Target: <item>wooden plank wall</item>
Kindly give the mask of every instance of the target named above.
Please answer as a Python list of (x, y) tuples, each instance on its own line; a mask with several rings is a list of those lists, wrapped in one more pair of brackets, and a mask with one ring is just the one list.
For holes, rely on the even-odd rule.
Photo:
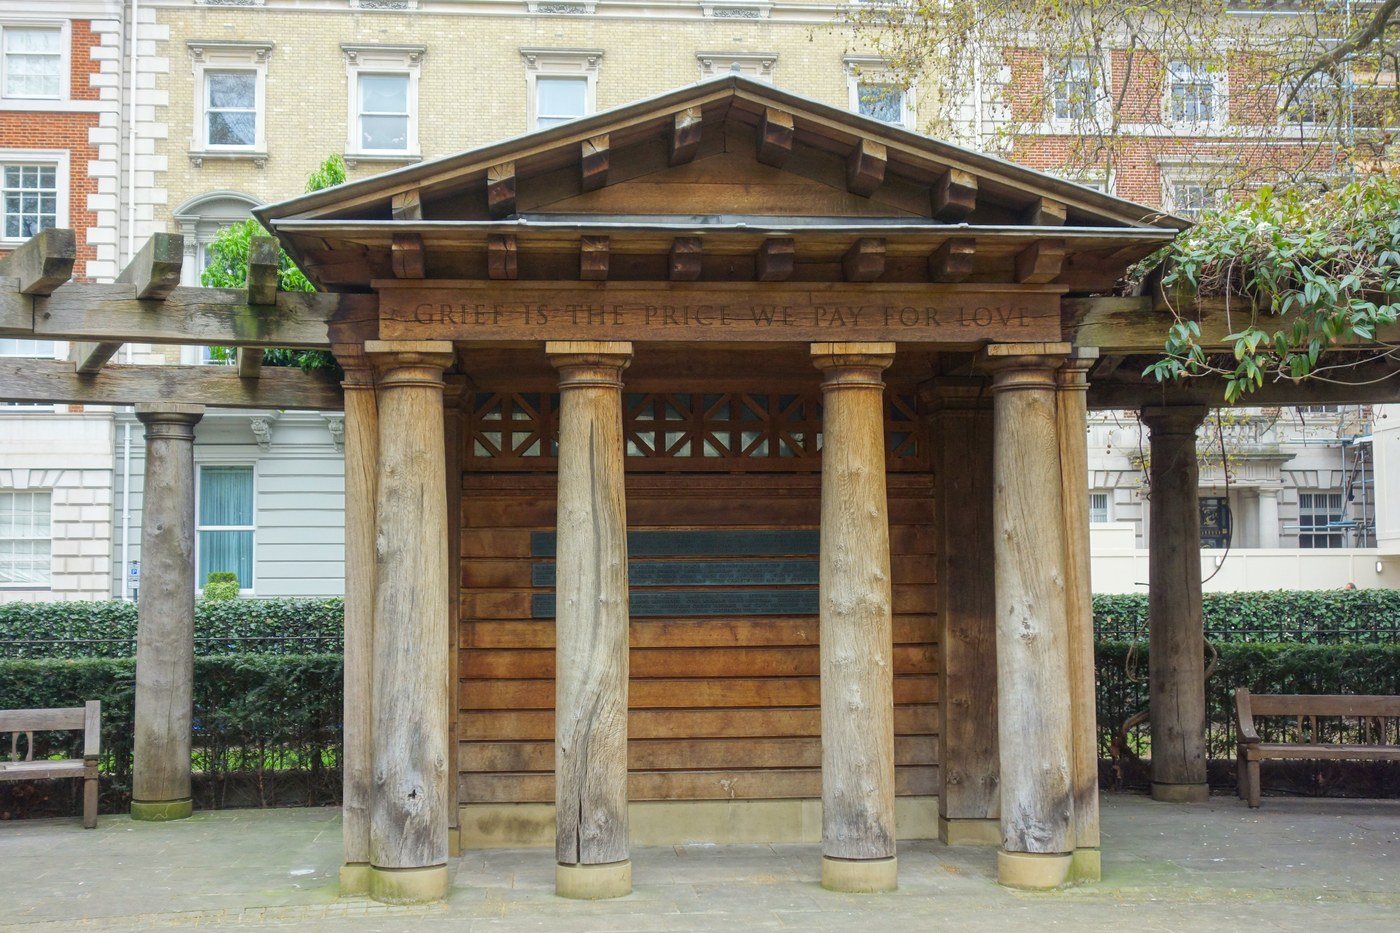
[[(708, 618), (637, 618), (631, 620), (629, 755), (631, 800), (819, 797), (820, 793), (820, 728), (817, 618), (812, 615)], [(458, 800), (464, 803), (553, 802), (554, 621), (532, 618), (532, 596), (548, 589), (532, 587), (532, 533), (554, 531), (556, 478), (551, 474), (466, 474), (463, 487), (459, 696)], [(889, 474), (894, 605), (897, 794), (930, 795), (938, 793), (938, 690), (932, 480), (928, 474)], [(817, 474), (628, 475), (629, 529), (815, 529), (819, 518), (820, 478)]]

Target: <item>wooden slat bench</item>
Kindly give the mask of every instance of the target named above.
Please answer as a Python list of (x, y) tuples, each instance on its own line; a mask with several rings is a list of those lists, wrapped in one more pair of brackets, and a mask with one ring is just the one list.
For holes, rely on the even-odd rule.
[[(25, 710), (0, 710), (0, 734), (11, 733), (8, 757), (0, 754), (0, 781), (14, 781), (71, 778), (81, 778), (84, 782), (83, 807), (83, 826), (93, 829), (96, 825), (98, 797), (98, 759), (100, 754), (101, 701), (92, 700), (80, 707)], [(84, 734), (82, 759), (56, 760), (33, 760), (33, 731), (81, 730)], [(24, 759), (18, 759), (19, 734), (26, 735), (27, 749)]]
[[(1237, 688), (1234, 692), (1239, 742), (1237, 756), (1237, 793), (1253, 808), (1260, 807), (1260, 763), (1263, 759), (1400, 761), (1400, 744), (1386, 743), (1390, 721), (1400, 719), (1400, 696), (1362, 695), (1281, 695), (1251, 694), (1247, 689)], [(1359, 722), (1362, 741), (1353, 743), (1327, 743), (1318, 741), (1318, 718), (1354, 719)], [(1290, 717), (1293, 721), (1294, 742), (1262, 742), (1258, 734), (1256, 719), (1264, 717)]]

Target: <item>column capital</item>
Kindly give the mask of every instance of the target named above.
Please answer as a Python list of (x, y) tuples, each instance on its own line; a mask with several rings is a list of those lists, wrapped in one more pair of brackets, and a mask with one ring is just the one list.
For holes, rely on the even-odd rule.
[(631, 363), (633, 347), (630, 341), (547, 341), (545, 349), (552, 365), (560, 371), (560, 390), (586, 386), (622, 388), (621, 373)]
[(1178, 406), (1151, 406), (1140, 409), (1140, 418), (1154, 435), (1183, 434), (1194, 435), (1208, 413), (1207, 407), (1202, 405), (1182, 405)]
[(989, 344), (976, 357), (975, 364), (993, 375), (992, 392), (997, 393), (1010, 390), (1029, 389), (1054, 389), (1057, 384), (1055, 370), (1065, 364), (1074, 347), (1067, 343), (1016, 343), (1012, 344)]
[(884, 386), (882, 374), (893, 362), (896, 346), (891, 342), (849, 343), (828, 342), (815, 342), (810, 345), (810, 352), (813, 365), (824, 374), (822, 386), (824, 391), (833, 388), (862, 386), (880, 388)]
[(365, 356), (375, 368), (377, 387), (382, 388), (416, 385), (441, 387), (443, 383), (443, 370), (452, 364), (455, 358), (453, 344), (448, 341), (389, 341), (371, 340), (364, 343)]
[(1259, 498), (1267, 498), (1272, 499), (1277, 498), (1282, 488), (1275, 486), (1260, 486), (1256, 488), (1256, 493)]
[(345, 374), (341, 384), (343, 389), (372, 389), (374, 385), (374, 364), (365, 351), (364, 342), (338, 343), (332, 342), (332, 352)]
[(1099, 350), (1095, 347), (1077, 347), (1056, 371), (1057, 386), (1064, 390), (1087, 392), (1089, 383), (1088, 374), (1099, 358)]
[(169, 403), (136, 403), (135, 408), (136, 417), (144, 424), (165, 423), (195, 425), (205, 414), (205, 406), (201, 404)]

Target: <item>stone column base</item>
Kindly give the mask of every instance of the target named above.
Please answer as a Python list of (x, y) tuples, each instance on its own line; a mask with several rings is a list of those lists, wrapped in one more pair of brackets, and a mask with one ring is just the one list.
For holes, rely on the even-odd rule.
[(1078, 848), (1073, 851), (1069, 876), (1069, 880), (1075, 882), (1097, 882), (1101, 880), (1101, 854), (1099, 848)]
[(879, 859), (842, 859), (823, 856), (822, 860), (821, 886), (828, 890), (846, 893), (879, 893), (897, 890), (897, 857)]
[(1003, 849), (998, 852), (997, 866), (999, 883), (1004, 886), (1028, 889), (1050, 889), (1064, 884), (1069, 878), (1072, 860), (1071, 853), (1050, 854), (1012, 852)]
[(1210, 794), (1209, 785), (1204, 783), (1194, 784), (1174, 784), (1151, 782), (1151, 795), (1152, 799), (1163, 802), (1188, 803), (1196, 803), (1208, 801)]
[(371, 887), (371, 868), (369, 863), (344, 863), (340, 869), (339, 882), (339, 896), (369, 896)]
[(446, 864), (413, 868), (385, 868), (369, 866), (369, 894), (374, 900), (389, 904), (417, 904), (440, 900), (446, 897), (449, 884), (448, 870)]
[(999, 819), (975, 819), (971, 818), (949, 819), (940, 816), (938, 820), (938, 838), (946, 845), (1000, 846), (1001, 842), (1001, 828)]
[(632, 891), (631, 859), (618, 862), (602, 864), (556, 864), (556, 895), (564, 898), (590, 900), (606, 899), (629, 895)]
[(192, 816), (192, 799), (186, 799), (163, 801), (131, 801), (130, 815), (132, 820), (159, 822), (184, 819)]

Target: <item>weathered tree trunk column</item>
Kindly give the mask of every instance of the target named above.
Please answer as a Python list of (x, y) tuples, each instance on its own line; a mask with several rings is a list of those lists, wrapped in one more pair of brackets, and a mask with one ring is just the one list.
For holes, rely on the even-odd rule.
[(1097, 881), (1101, 879), (1100, 834), (1098, 787), (1098, 746), (1096, 724), (1096, 686), (1089, 525), (1087, 417), (1088, 372), (1099, 354), (1096, 349), (1081, 349), (1057, 371), (1058, 397), (1058, 423), (1065, 539), (1066, 589), (1072, 746), (1071, 775), (1074, 809), (1074, 851), (1071, 874), (1075, 881)]
[(1205, 742), (1204, 638), (1201, 596), (1200, 529), (1196, 435), (1207, 411), (1203, 406), (1147, 407), (1140, 414), (1150, 433), (1149, 614), (1149, 668), (1151, 737), (1151, 791), (1154, 799), (1172, 802), (1194, 802), (1208, 799)]
[(195, 570), (195, 476), (193, 456), (194, 428), (204, 414), (204, 405), (175, 404), (137, 404), (136, 416), (145, 426), (146, 451), (141, 542), (142, 578), (139, 592), (131, 817), (136, 820), (165, 821), (186, 818), (192, 813), (191, 782), (191, 751)]
[(987, 349), (987, 366), (994, 372), (994, 522), (997, 636), (1002, 849), (998, 853), (998, 879), (1003, 885), (1031, 888), (1053, 887), (1067, 880), (1075, 844), (1071, 760), (1072, 739), (1065, 568), (1064, 525), (1055, 371), (1069, 346), (1055, 345), (993, 345)]
[(344, 369), (345, 569), (344, 676), (342, 777), (343, 793), (342, 812), (343, 862), (340, 874), (341, 895), (367, 895), (370, 890), (370, 850), (373, 758), (371, 717), (373, 689), (374, 619), (376, 586), (375, 519), (379, 437), (373, 370), (359, 345), (335, 345), (334, 353)]
[(893, 362), (894, 343), (815, 343), (810, 347), (814, 365), (823, 372), (823, 430), (820, 550), (820, 622), (823, 832), (822, 886), (828, 889), (849, 892), (893, 891), (897, 883), (893, 718), (892, 612), (882, 372)]
[(931, 388), (925, 399), (934, 407), (938, 525), (940, 650), (940, 748), (939, 837), (948, 845), (997, 845), (1000, 839), (1000, 792), (996, 706), (996, 628), (994, 574), (995, 548), (989, 517), (993, 510), (992, 401), (984, 382), (940, 380)]
[(556, 571), (556, 893), (562, 897), (594, 899), (622, 896), (632, 891), (629, 847), (627, 745), (629, 620), (621, 374), (632, 358), (630, 342), (547, 342), (546, 350), (560, 374), (560, 394)]
[(373, 757), (370, 826), (370, 894), (387, 903), (424, 902), (447, 895), (448, 809), (452, 764), (448, 755), (447, 639), (449, 594), (442, 372), (453, 360), (452, 345), (446, 342), (368, 341), (365, 349), (376, 366), (379, 451), (376, 486), (376, 598), (373, 625), (373, 687), (371, 729)]

